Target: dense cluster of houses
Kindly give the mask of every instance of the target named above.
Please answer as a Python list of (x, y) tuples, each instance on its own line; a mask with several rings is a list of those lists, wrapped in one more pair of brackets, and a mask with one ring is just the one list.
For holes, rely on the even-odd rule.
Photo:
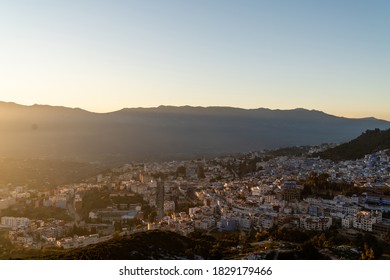
[[(261, 157), (262, 153), (251, 153), (244, 158), (228, 157), (205, 160), (156, 163), (136, 163), (113, 169), (110, 173), (97, 175), (95, 183), (83, 183), (59, 187), (53, 191), (40, 192), (23, 187), (17, 187), (7, 192), (0, 188), (0, 209), (5, 209), (22, 201), (29, 207), (51, 207), (73, 211), (74, 221), (68, 222), (53, 219), (47, 220), (32, 220), (25, 217), (2, 216), (0, 226), (8, 228), (11, 242), (25, 246), (57, 246), (65, 248), (75, 248), (97, 243), (110, 238), (115, 231), (114, 224), (135, 219), (144, 220), (145, 227), (134, 229), (125, 228), (126, 232), (156, 229), (173, 231), (186, 235), (196, 230), (244, 231), (255, 230), (261, 231), (276, 227), (300, 228), (311, 231), (322, 231), (328, 229), (333, 225), (342, 228), (386, 234), (390, 232), (390, 223), (382, 217), (382, 213), (390, 211), (390, 196), (384, 195), (390, 188), (390, 168), (389, 157), (384, 150), (366, 156), (360, 160), (335, 163), (331, 161), (305, 157), (279, 157), (257, 162), (255, 170), (239, 178), (234, 168), (249, 159)], [(314, 198), (302, 198), (303, 186), (299, 184), (314, 172), (318, 174), (327, 173), (329, 181), (353, 183), (356, 188), (364, 188), (364, 192), (350, 196), (338, 195), (330, 199)], [(83, 206), (84, 195), (89, 191), (99, 192), (103, 190), (109, 190), (110, 198), (140, 195), (145, 203), (113, 203), (106, 208), (92, 209), (89, 213), (88, 221), (79, 220), (77, 213)], [(157, 207), (156, 196), (158, 185), (154, 174), (164, 174), (164, 199), (163, 210), (165, 215), (160, 219), (149, 221), (143, 215), (142, 205), (146, 204), (150, 207)], [(95, 234), (79, 236), (70, 235), (75, 224), (88, 229), (94, 228)], [(177, 211), (178, 205), (183, 202), (193, 205), (183, 211)]]

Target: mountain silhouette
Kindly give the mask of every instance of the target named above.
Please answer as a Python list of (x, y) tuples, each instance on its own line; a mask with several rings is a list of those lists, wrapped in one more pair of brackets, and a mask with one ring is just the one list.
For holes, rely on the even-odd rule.
[(119, 164), (135, 160), (165, 160), (212, 156), (224, 154), (299, 145), (313, 145), (327, 142), (340, 143), (357, 137), (363, 131), (376, 128), (383, 129), (390, 128), (390, 122), (373, 118), (352, 119), (333, 116), (320, 111), (301, 109), (286, 110), (254, 109), (245, 109), (226, 107), (161, 106), (156, 108), (128, 108), (108, 113), (93, 113), (81, 109), (41, 105), (25, 106), (12, 103), (0, 102), (0, 157), (27, 158), (51, 158), (69, 160), (110, 162)]

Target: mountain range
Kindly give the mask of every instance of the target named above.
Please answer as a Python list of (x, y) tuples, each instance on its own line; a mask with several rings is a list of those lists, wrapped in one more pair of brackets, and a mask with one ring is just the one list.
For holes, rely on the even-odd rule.
[(110, 162), (119, 164), (134, 160), (159, 160), (184, 159), (283, 147), (299, 145), (315, 145), (323, 143), (342, 143), (356, 137), (368, 129), (390, 129), (390, 122), (373, 118), (365, 118), (355, 119), (333, 116), (320, 111), (301, 109), (286, 110), (254, 109), (244, 109), (228, 107), (184, 107), (162, 106), (155, 108), (128, 108), (108, 113), (93, 113), (81, 109), (40, 105), (26, 106), (13, 103), (0, 102), (0, 157), (25, 158), (51, 158), (67, 160)]

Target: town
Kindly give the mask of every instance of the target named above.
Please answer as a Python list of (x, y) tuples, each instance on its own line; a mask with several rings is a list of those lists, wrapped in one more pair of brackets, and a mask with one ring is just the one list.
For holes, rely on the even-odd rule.
[[(269, 236), (263, 234), (275, 229), (297, 229), (310, 232), (320, 232), (335, 228), (347, 236), (355, 236), (360, 233), (369, 233), (379, 238), (388, 238), (390, 233), (390, 166), (388, 150), (383, 150), (366, 156), (360, 160), (335, 162), (312, 155), (328, 146), (309, 147), (303, 155), (281, 155), (271, 156), (269, 151), (263, 151), (206, 159), (184, 161), (132, 163), (102, 173), (81, 183), (62, 186), (49, 190), (32, 189), (28, 186), (7, 185), (0, 188), (1, 232), (6, 234), (4, 239), (15, 247), (41, 249), (54, 247), (65, 249), (78, 248), (106, 241), (116, 237), (152, 230), (171, 231), (186, 236), (198, 231), (208, 234), (214, 232), (238, 232), (244, 236), (256, 233), (258, 237), (264, 235), (267, 241)], [(359, 251), (351, 246), (351, 252)]]

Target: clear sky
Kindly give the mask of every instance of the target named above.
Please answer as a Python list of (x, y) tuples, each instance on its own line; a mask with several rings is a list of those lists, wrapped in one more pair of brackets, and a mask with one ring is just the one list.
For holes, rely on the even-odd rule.
[(0, 100), (29, 105), (37, 103), (81, 108), (97, 112), (113, 111), (126, 107), (152, 107), (164, 105), (223, 106), (250, 108), (292, 109), (297, 107), (320, 110), (340, 116), (355, 117), (372, 116), (390, 120), (390, 0), (328, 0), (290, 0), (238, 1), (220, 0), (98, 1), (46, 1), (36, 0), (0, 1)]

